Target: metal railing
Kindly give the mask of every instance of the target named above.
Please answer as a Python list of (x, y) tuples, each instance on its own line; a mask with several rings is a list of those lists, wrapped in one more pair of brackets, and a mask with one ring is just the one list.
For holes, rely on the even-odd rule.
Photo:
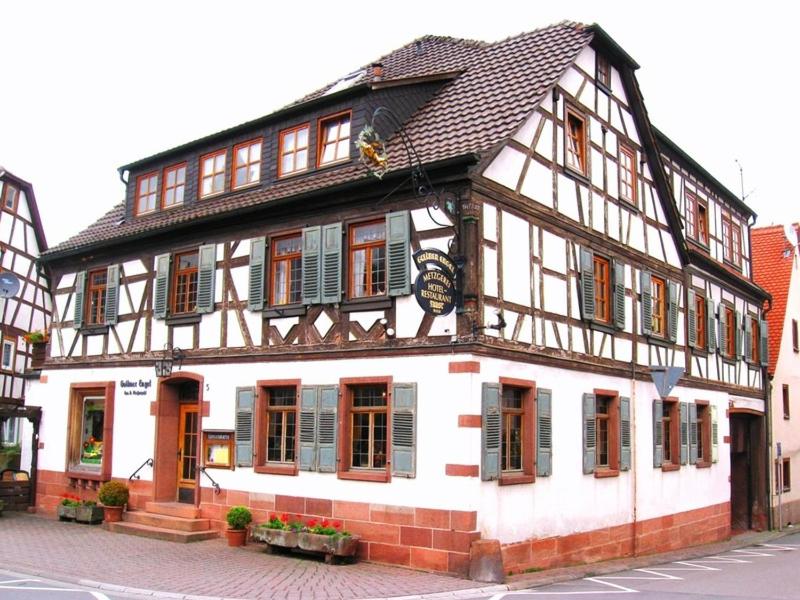
[(138, 480), (142, 477), (138, 473), (146, 466), (153, 467), (154, 463), (153, 458), (148, 458), (145, 462), (140, 465), (129, 478), (129, 481)]
[(214, 490), (214, 494), (220, 494), (221, 490), (220, 486), (207, 472), (205, 467), (198, 467), (199, 472), (206, 476), (211, 482), (212, 486)]

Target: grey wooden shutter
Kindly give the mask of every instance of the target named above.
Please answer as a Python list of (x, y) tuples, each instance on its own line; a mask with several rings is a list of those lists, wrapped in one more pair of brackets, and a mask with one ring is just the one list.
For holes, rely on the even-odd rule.
[(649, 336), (652, 332), (652, 286), (651, 273), (642, 270), (640, 274), (641, 296), (642, 333)]
[(680, 409), (680, 463), (683, 465), (687, 464), (688, 458), (689, 434), (688, 408), (687, 403), (681, 402), (679, 407)]
[(500, 400), (500, 385), (495, 383), (483, 383), (482, 390), (482, 436), (481, 479), (485, 481), (498, 479), (500, 474), (501, 428), (502, 424)]
[(199, 248), (199, 258), (196, 312), (202, 314), (213, 313), (215, 305), (215, 286), (216, 262), (216, 244), (204, 245)]
[(303, 304), (320, 304), (321, 298), (321, 227), (317, 226), (303, 229), (302, 234), (302, 290), (301, 292)]
[(75, 279), (74, 305), (73, 326), (76, 329), (81, 329), (83, 323), (85, 290), (86, 280), (86, 271), (82, 271), (76, 274)]
[(715, 305), (713, 300), (707, 298), (706, 303), (707, 324), (706, 331), (708, 351), (712, 353), (716, 351), (717, 348), (716, 321)]
[(696, 293), (690, 289), (687, 292), (687, 341), (689, 346), (693, 348), (697, 348), (697, 323), (696, 300)]
[(248, 296), (248, 310), (253, 311), (259, 311), (263, 309), (264, 305), (264, 293), (265, 263), (266, 237), (251, 239), (250, 246), (249, 273)]
[(322, 472), (336, 472), (337, 468), (338, 408), (338, 386), (329, 386), (320, 386), (319, 393), (317, 441), (317, 471)]
[(717, 406), (711, 405), (711, 412), (712, 424), (711, 428), (712, 458), (712, 463), (717, 463), (719, 458), (718, 421)]
[(752, 321), (750, 317), (746, 315), (744, 318), (744, 337), (743, 339), (744, 355), (745, 360), (749, 362), (753, 359), (752, 330)]
[(663, 463), (663, 402), (660, 400), (653, 400), (653, 441), (654, 445), (653, 458), (653, 467), (661, 467)]
[(595, 469), (596, 455), (596, 422), (595, 418), (596, 408), (596, 399), (594, 394), (583, 394), (582, 400), (583, 426), (583, 472), (586, 474), (593, 473)]
[(720, 354), (725, 355), (727, 348), (727, 328), (726, 324), (727, 318), (727, 312), (724, 305), (720, 305), (719, 308), (719, 350)]
[(595, 296), (594, 267), (593, 252), (589, 249), (581, 247), (580, 252), (581, 298), (582, 318), (587, 321), (594, 321), (595, 309)]
[(341, 299), (342, 249), (342, 223), (322, 226), (322, 303), (339, 303)]
[(236, 393), (236, 410), (235, 427), (236, 449), (236, 465), (250, 467), (253, 463), (253, 423), (255, 392), (255, 388), (250, 387), (248, 388), (237, 388)]
[(153, 309), (153, 317), (157, 319), (165, 319), (167, 315), (167, 311), (171, 254), (163, 254), (156, 257), (156, 266), (155, 289)]
[(631, 439), (631, 433), (630, 398), (626, 397), (619, 397), (620, 424), (620, 453), (619, 470), (624, 471), (630, 470), (631, 465), (631, 452), (632, 448)]
[(104, 316), (104, 320), (106, 324), (113, 325), (117, 323), (118, 319), (120, 272), (119, 265), (110, 265), (107, 269), (107, 278), (105, 295)]
[(759, 323), (759, 340), (760, 346), (759, 350), (760, 364), (762, 366), (767, 366), (769, 362), (769, 347), (768, 326), (768, 322), (762, 319)]
[(667, 313), (668, 319), (668, 336), (670, 342), (677, 342), (678, 320), (678, 310), (679, 306), (678, 291), (678, 285), (674, 282), (670, 281), (667, 282), (668, 294), (668, 309)]
[(537, 429), (536, 441), (537, 445), (536, 468), (536, 475), (543, 477), (552, 475), (552, 390), (540, 388), (537, 391), (536, 407)]
[(735, 325), (734, 329), (735, 333), (734, 358), (738, 360), (742, 357), (742, 316), (739, 311), (735, 311)]
[(698, 457), (698, 433), (697, 410), (697, 405), (692, 402), (688, 404), (689, 430), (689, 464), (696, 464)]
[(316, 429), (318, 398), (318, 386), (302, 386), (300, 394), (299, 437), (299, 470), (313, 471), (316, 467)]
[(617, 329), (625, 329), (626, 314), (625, 316), (625, 264), (615, 260), (613, 263), (613, 312), (614, 324)]
[(410, 222), (408, 211), (386, 214), (387, 248), (387, 287), (389, 296), (407, 295), (411, 293), (409, 248), (410, 248)]
[(395, 383), (392, 388), (392, 412), (391, 467), (393, 476), (407, 477), (411, 478), (415, 477), (416, 453), (416, 400), (417, 396), (415, 383)]

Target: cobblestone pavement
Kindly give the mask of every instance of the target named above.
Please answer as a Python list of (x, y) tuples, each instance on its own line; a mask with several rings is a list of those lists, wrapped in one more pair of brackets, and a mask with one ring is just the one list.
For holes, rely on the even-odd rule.
[(107, 532), (102, 527), (55, 521), (51, 518), (7, 511), (0, 521), (0, 564), (3, 569), (94, 586), (101, 582), (103, 589), (120, 591), (127, 589), (152, 590), (174, 594), (176, 598), (199, 596), (218, 598), (331, 600), (416, 595), (463, 590), (488, 586), (458, 578), (368, 563), (332, 566), (312, 557), (266, 555), (261, 544), (249, 543), (245, 548), (229, 548), (223, 538), (188, 544), (181, 544)]

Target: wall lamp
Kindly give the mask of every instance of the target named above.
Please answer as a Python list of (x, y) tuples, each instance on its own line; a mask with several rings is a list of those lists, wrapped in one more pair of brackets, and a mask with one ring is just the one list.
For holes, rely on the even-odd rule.
[(389, 338), (394, 338), (396, 333), (394, 328), (388, 326), (388, 321), (385, 317), (379, 320), (380, 325), (384, 328), (386, 336)]
[(491, 329), (499, 331), (505, 328), (507, 324), (503, 318), (501, 310), (498, 309), (494, 312), (497, 322), (489, 325), (479, 326), (473, 320), (472, 329), (473, 336), (478, 334), (479, 331), (487, 329)]
[(182, 362), (185, 358), (184, 352), (178, 347), (171, 348), (167, 345), (165, 345), (163, 356), (155, 361), (155, 371), (158, 378), (171, 376), (174, 362), (177, 361), (179, 371), (181, 368)]

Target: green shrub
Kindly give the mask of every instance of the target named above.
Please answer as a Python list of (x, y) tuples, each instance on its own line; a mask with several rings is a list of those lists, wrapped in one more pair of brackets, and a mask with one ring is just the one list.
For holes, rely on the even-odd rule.
[(252, 515), (249, 509), (243, 506), (234, 506), (227, 512), (226, 519), (230, 529), (237, 530), (245, 529), (247, 525), (251, 523), (252, 519)]
[(128, 487), (125, 483), (118, 481), (109, 481), (102, 484), (98, 491), (98, 498), (103, 505), (108, 506), (123, 506), (129, 501), (129, 491)]

